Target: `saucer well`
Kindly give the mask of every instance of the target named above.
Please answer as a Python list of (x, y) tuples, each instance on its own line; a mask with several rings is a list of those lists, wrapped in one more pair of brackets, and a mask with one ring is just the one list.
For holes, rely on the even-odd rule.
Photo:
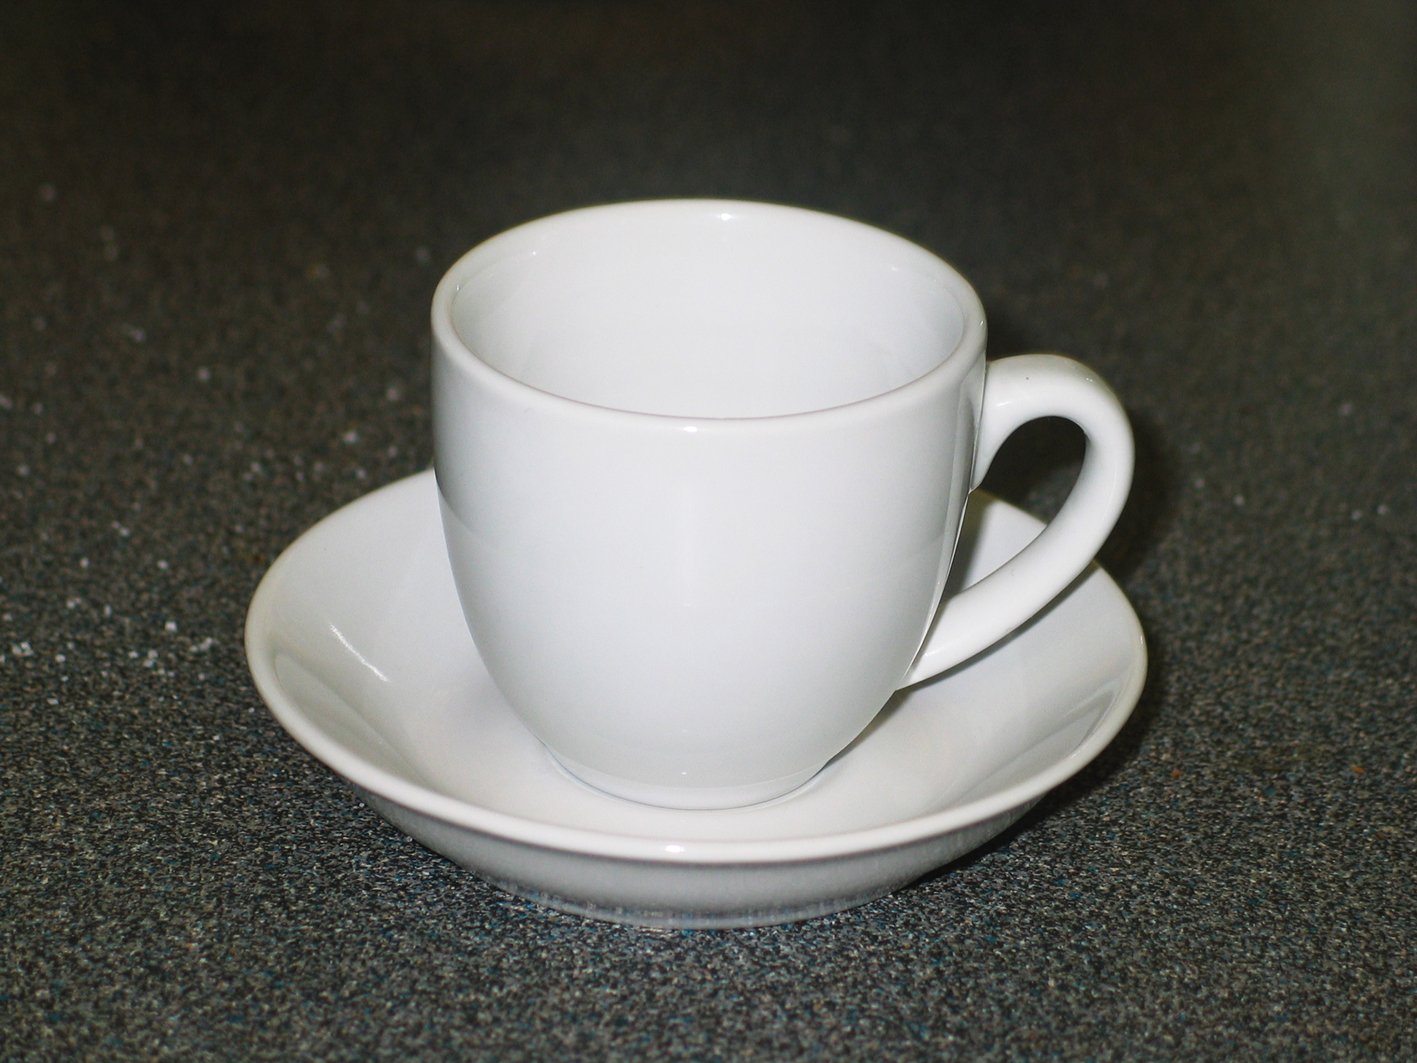
[[(1095, 565), (1047, 610), (1014, 635), (941, 677), (899, 693), (858, 740), (800, 789), (768, 803), (724, 811), (684, 811), (641, 805), (598, 792), (568, 775), (516, 718), (487, 675), (464, 624), (444, 548), (434, 476), (427, 471), (373, 492), (320, 521), (285, 550), (262, 580), (247, 614), (246, 649), (256, 687), (283, 728), (389, 821), (423, 844), (515, 894), (570, 912), (636, 924), (693, 927), (764, 925), (826, 914), (884, 895), (974, 849), (1018, 819), (1042, 796), (1090, 762), (1122, 728), (1143, 688), (1147, 659), (1140, 624), (1118, 586)], [(966, 586), (994, 569), (1038, 532), (1039, 520), (978, 491), (971, 499), (952, 579)]]

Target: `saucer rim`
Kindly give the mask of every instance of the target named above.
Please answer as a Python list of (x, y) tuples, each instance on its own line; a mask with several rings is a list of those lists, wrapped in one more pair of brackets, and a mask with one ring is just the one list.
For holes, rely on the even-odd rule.
[[(1131, 652), (1123, 683), (1084, 740), (1045, 769), (1001, 791), (921, 816), (843, 832), (770, 839), (695, 839), (669, 835), (657, 836), (566, 826), (490, 809), (437, 791), (371, 763), (312, 723), (278, 678), (275, 670), (274, 613), (280, 587), (313, 545), (366, 517), (366, 512), (381, 505), (396, 505), (395, 496), (419, 492), (436, 473), (430, 468), (382, 486), (335, 509), (298, 536), (279, 555), (259, 582), (247, 612), (243, 643), (256, 689), (277, 721), (310, 755), (355, 787), (449, 825), (521, 845), (530, 844), (564, 853), (659, 864), (763, 866), (834, 859), (905, 847), (964, 830), (1033, 803), (1083, 769), (1115, 738), (1130, 717), (1145, 686), (1148, 661), (1140, 619), (1117, 583), (1095, 561), (1059, 598), (1077, 593), (1084, 582), (1099, 582), (1103, 593), (1115, 595), (1129, 633)], [(946, 683), (990, 653), (990, 648), (919, 686)], [(990, 498), (1041, 529), (1043, 521), (988, 492), (976, 491), (981, 498)], [(752, 815), (751, 808), (676, 812), (684, 816)]]

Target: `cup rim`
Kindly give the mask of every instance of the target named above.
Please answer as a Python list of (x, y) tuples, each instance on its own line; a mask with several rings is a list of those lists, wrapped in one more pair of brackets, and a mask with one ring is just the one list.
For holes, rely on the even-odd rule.
[[(598, 203), (565, 210), (529, 220), (489, 237), (462, 254), (439, 279), (431, 304), (431, 323), (435, 352), (502, 397), (564, 416), (651, 426), (692, 425), (723, 431), (751, 430), (756, 426), (780, 428), (792, 424), (821, 425), (824, 421), (882, 415), (962, 376), (961, 362), (983, 361), (987, 331), (986, 316), (976, 291), (958, 270), (940, 256), (902, 235), (846, 216), (810, 208), (759, 200), (666, 197)], [(530, 230), (563, 223), (583, 214), (648, 210), (796, 213), (825, 223), (867, 229), (876, 237), (893, 241), (930, 261), (947, 285), (947, 293), (960, 311), (961, 333), (953, 348), (926, 372), (896, 387), (840, 404), (792, 412), (733, 416), (652, 412), (608, 406), (555, 393), (513, 377), (478, 357), (461, 338), (453, 321), (453, 303), (459, 291), (502, 244), (524, 237)]]

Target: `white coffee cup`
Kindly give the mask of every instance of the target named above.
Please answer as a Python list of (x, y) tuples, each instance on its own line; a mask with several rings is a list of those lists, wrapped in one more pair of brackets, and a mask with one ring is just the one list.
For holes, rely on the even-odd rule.
[[(633, 800), (686, 808), (724, 808), (773, 798), (806, 781), (861, 731), (896, 689), (935, 675), (986, 648), (1040, 610), (1086, 568), (1116, 521), (1130, 485), (1133, 451), (1127, 420), (1115, 397), (1090, 369), (1055, 355), (1023, 355), (985, 364), (985, 314), (968, 283), (942, 260), (904, 239), (843, 218), (772, 204), (669, 199), (588, 208), (533, 221), (486, 241), (460, 259), (440, 282), (432, 305), (435, 462), (448, 553), (467, 623), (486, 667), (510, 704), (565, 768), (588, 784)], [(966, 501), (1005, 438), (1024, 421), (1060, 415), (1081, 425), (1088, 443), (1077, 486), (1040, 536), (991, 577), (940, 604)]]

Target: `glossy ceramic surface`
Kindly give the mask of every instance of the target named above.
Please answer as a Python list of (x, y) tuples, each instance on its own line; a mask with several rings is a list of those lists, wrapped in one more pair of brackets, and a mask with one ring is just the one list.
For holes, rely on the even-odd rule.
[[(688, 200), (614, 204), (541, 219), (496, 236), (454, 264), (432, 303), (435, 458), (446, 538), (463, 612), (486, 667), (523, 721), (576, 776), (623, 797), (690, 809), (757, 803), (797, 787), (855, 738), (900, 686), (940, 672), (994, 642), (1046, 604), (1087, 566), (1111, 529), (1131, 484), (1131, 437), (1120, 404), (1089, 370), (1063, 357), (1035, 355), (984, 363), (984, 312), (966, 280), (935, 255), (895, 235), (839, 217), (770, 204)], [(995, 579), (938, 609), (967, 497), (1005, 437), (1026, 419), (1070, 417), (1090, 440), (1077, 487), (1050, 527)]]
[[(799, 919), (848, 907), (895, 889), (981, 845), (1093, 758), (1120, 730), (1142, 689), (1147, 659), (1138, 620), (1116, 585), (1095, 566), (1039, 617), (964, 666), (898, 695), (854, 744), (802, 787), (766, 804), (723, 811), (681, 811), (633, 803), (589, 788), (561, 769), (506, 705), (481, 665), (462, 620), (440, 531), (435, 478), (427, 472), (377, 491), (321, 521), (283, 553), (262, 582), (248, 611), (247, 652), (257, 686), (279, 722), (310, 752), (347, 780), (381, 815), (426, 845), (513, 892), (562, 909), (625, 922), (682, 926), (755, 925)], [(1040, 522), (998, 500), (976, 493), (961, 539), (955, 581), (975, 582), (1037, 533)]]

